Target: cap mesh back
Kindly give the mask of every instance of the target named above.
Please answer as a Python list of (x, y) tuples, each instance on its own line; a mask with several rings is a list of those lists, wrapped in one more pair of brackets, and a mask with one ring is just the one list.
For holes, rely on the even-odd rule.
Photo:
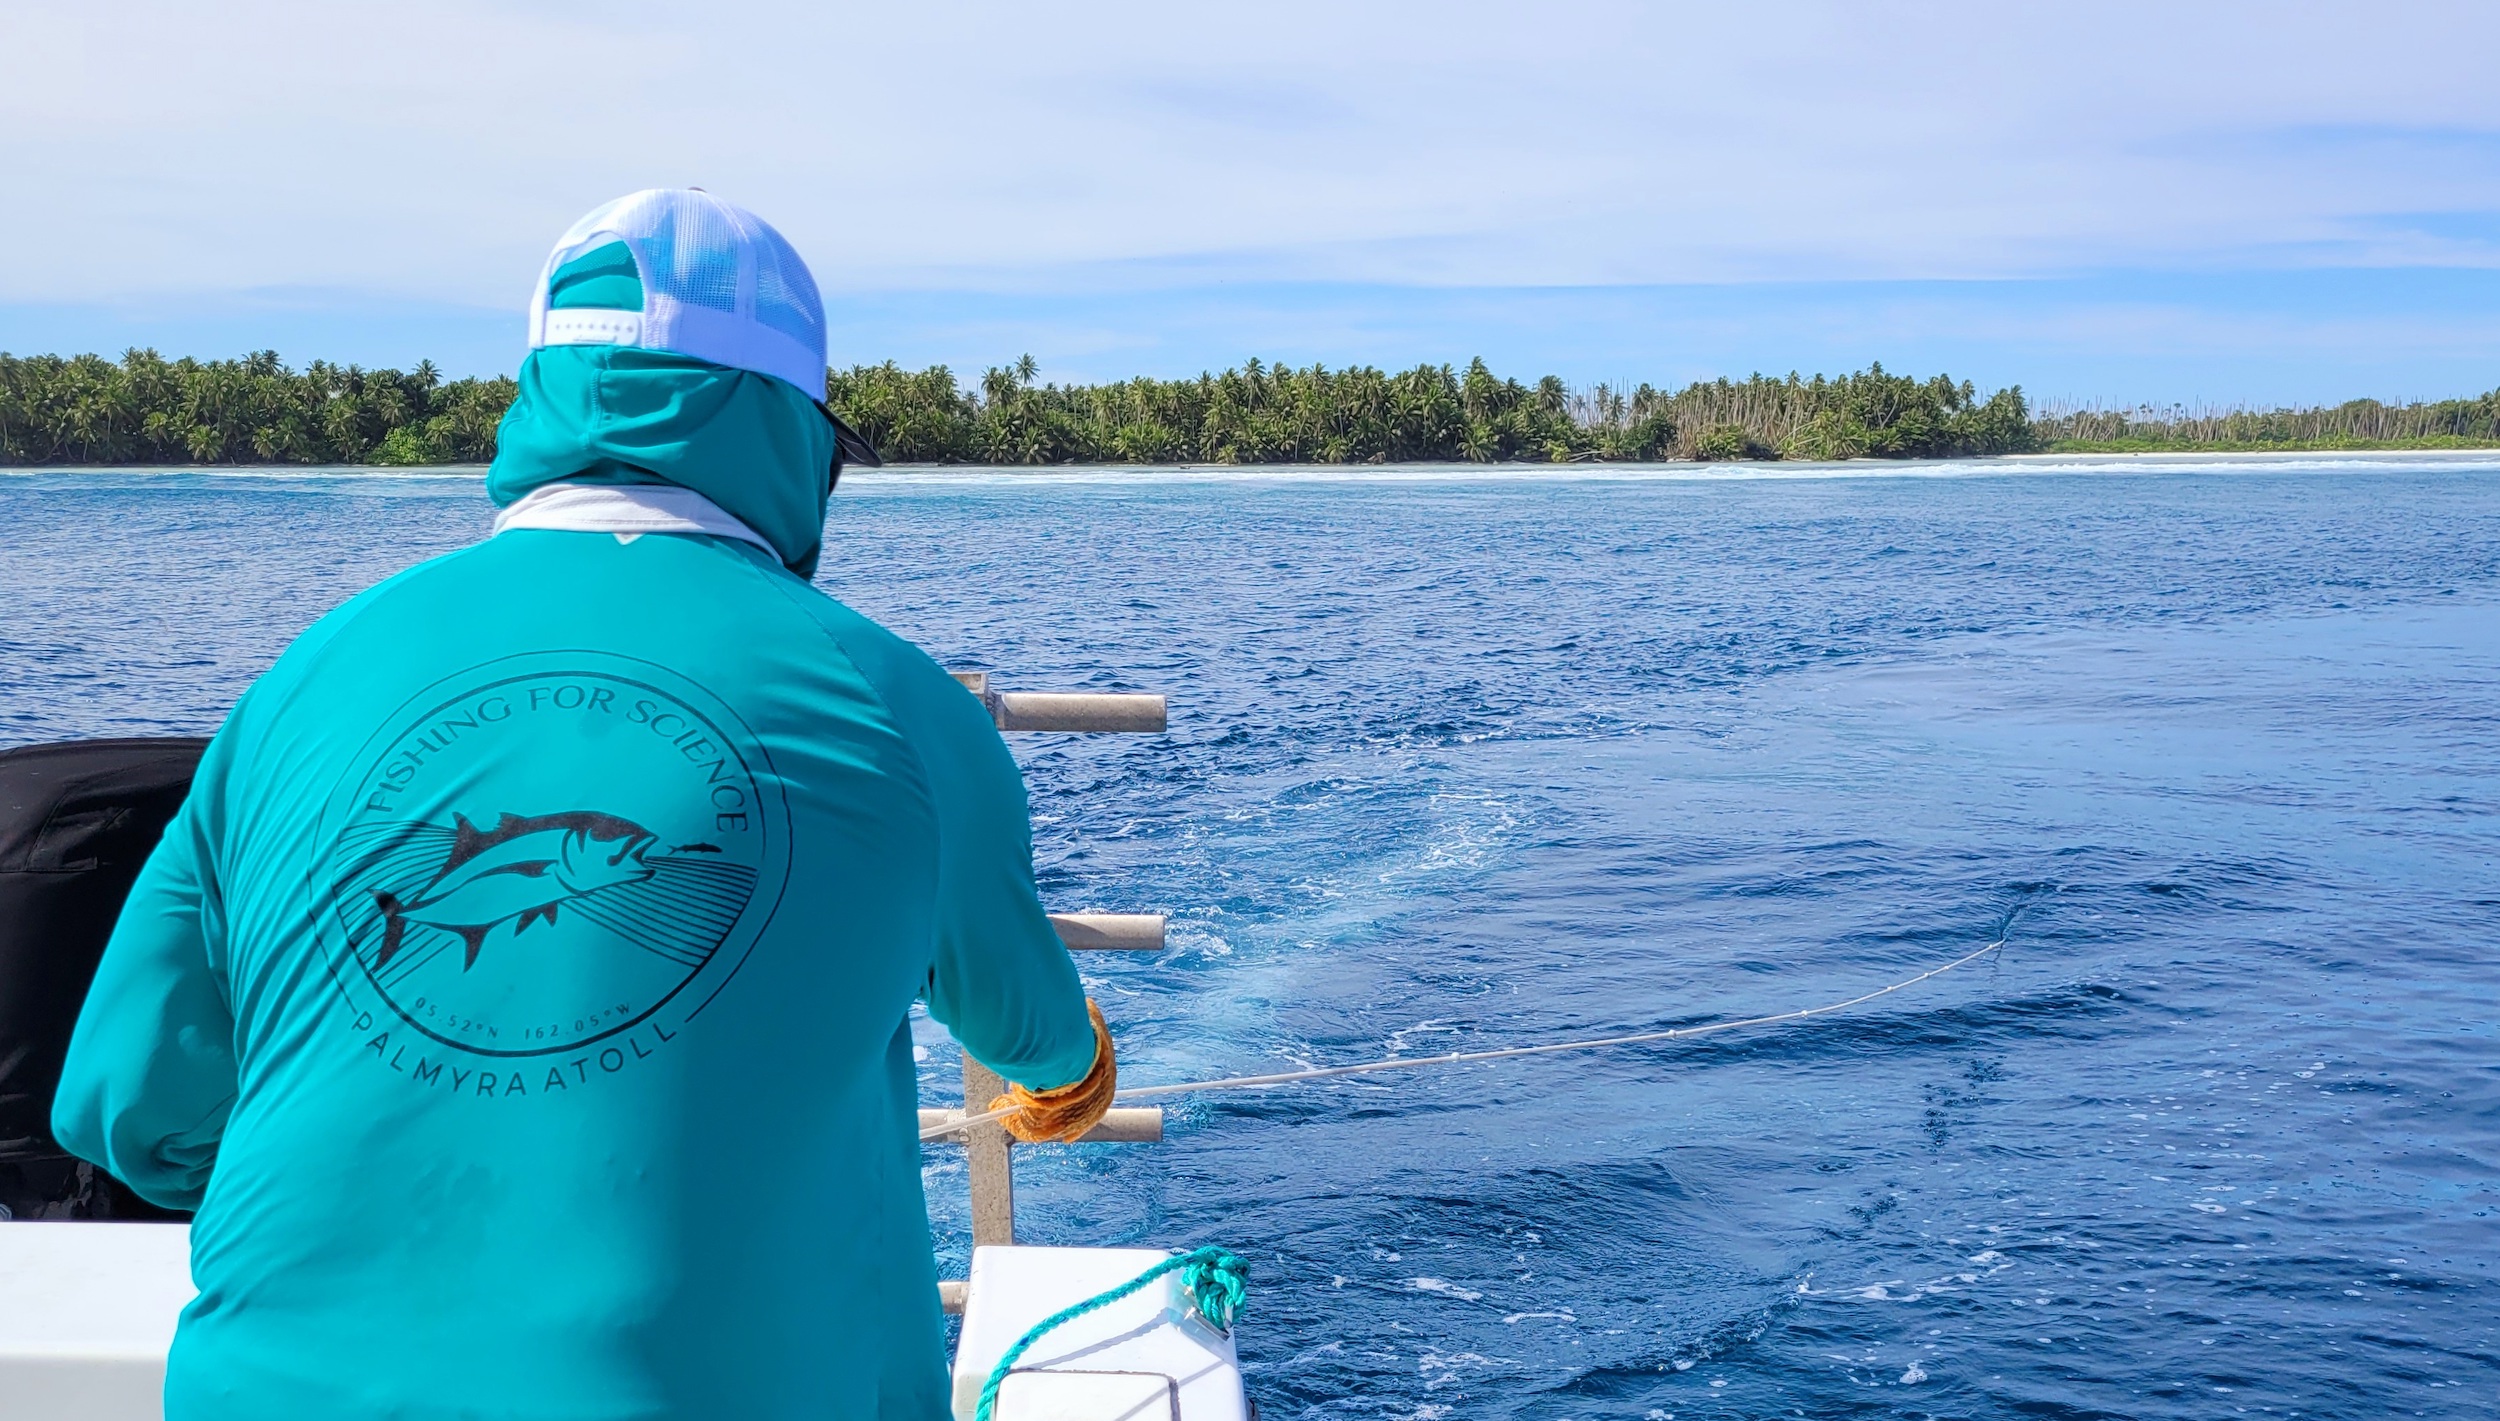
[(757, 269), (755, 295), (757, 319), (801, 341), (821, 340), (824, 320), (818, 291), (805, 265), (778, 233), (766, 228), (757, 246)]
[(651, 289), (676, 300), (733, 313), (737, 312), (738, 260), (742, 237), (725, 214), (709, 202), (653, 205), (655, 220), (648, 235), (634, 242), (642, 256), (646, 283)]
[[(574, 224), (551, 255), (532, 305), (532, 345), (597, 341), (679, 352), (716, 363), (778, 376), (818, 399), (824, 388), (824, 318), (818, 290), (804, 263), (780, 234), (750, 212), (692, 189), (653, 189), (614, 200)], [(640, 324), (559, 322), (550, 334), (548, 280), (565, 262), (609, 241), (621, 241), (632, 251), (645, 293)]]

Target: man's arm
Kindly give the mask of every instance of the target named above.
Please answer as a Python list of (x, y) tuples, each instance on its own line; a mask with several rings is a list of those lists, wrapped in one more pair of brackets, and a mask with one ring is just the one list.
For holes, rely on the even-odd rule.
[(1096, 1039), (1074, 964), (1040, 903), (1033, 882), (1028, 804), (1020, 771), (979, 701), (948, 679), (925, 709), (932, 735), (913, 737), (921, 742), (939, 812), (940, 858), (936, 951), (925, 996), (932, 1017), (948, 1028), (973, 1056), (1009, 1080), (1038, 1092), (1061, 1088), (1085, 1079), (1095, 1062)]
[[(1097, 1039), (1073, 962), (1044, 913), (1033, 884), (1028, 812), (1022, 777), (984, 706), (916, 647), (838, 602), (801, 589), (802, 602), (868, 685), (916, 762), (934, 824), (937, 862), (930, 906), (930, 954), (920, 994), (931, 1014), (974, 1058), (1018, 1085), (1044, 1091), (1085, 1084), (1093, 1066)], [(929, 1380), (924, 1369), (939, 1357), (888, 1349), (889, 1400), (919, 1395)], [(933, 1311), (931, 1294), (894, 1298), (893, 1307)], [(984, 1111), (990, 1102), (975, 1097), (964, 1102), (971, 1111)], [(1001, 1125), (1013, 1133), (1018, 1116), (1010, 1115)]]
[(948, 1029), (973, 1057), (1015, 1084), (1037, 1091), (1053, 1091), (1085, 1081), (1095, 1062), (1097, 1039), (1074, 964), (1039, 902), (1033, 882), (1029, 813), (1022, 776), (985, 707), (920, 649), (838, 601), (808, 597), (806, 604), (852, 665), (866, 678), (921, 764), (937, 822), (939, 855), (932, 962), (922, 995), (933, 1018)]
[(237, 1089), (233, 1018), (210, 957), (223, 938), (210, 821), (224, 778), (228, 736), (221, 734), (208, 750), (187, 798), (143, 868), (114, 928), (74, 1030), (53, 1108), (52, 1132), (68, 1151), (103, 1167), (153, 1204), (172, 1209), (196, 1209), (205, 1191)]

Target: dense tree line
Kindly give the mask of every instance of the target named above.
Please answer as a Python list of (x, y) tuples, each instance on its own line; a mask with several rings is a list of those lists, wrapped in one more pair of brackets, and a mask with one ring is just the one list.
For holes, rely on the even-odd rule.
[(272, 351), (228, 361), (166, 360), (152, 350), (132, 350), (118, 364), (93, 355), (17, 357), (0, 354), (0, 464), (429, 464), (484, 461), (492, 456), (497, 426), (516, 389), (511, 379), (442, 381), (429, 362), (412, 371), (368, 370), (316, 361), (301, 372), (288, 369)]
[(2062, 407), (2046, 411), (2036, 422), (2044, 447), (2071, 452), (2122, 452), (2477, 447), (2500, 447), (2500, 389), (2476, 398), (2394, 404), (2366, 399), (2326, 407), (2275, 409), (2185, 407), (2118, 409)]
[[(890, 363), (830, 374), (827, 398), (897, 462), (1027, 464), (1204, 462), (1235, 463), (1537, 462), (1765, 458), (1937, 457), (2008, 452), (2033, 447), (2034, 432), (2019, 388), (1980, 398), (1968, 382), (1905, 379), (1876, 368), (1850, 376), (1707, 382), (1669, 393), (1655, 389), (1573, 391), (1551, 376), (1531, 385), (1494, 376), (1481, 361), (1404, 370), (1248, 365), (1187, 380), (1138, 379), (1106, 385), (1036, 384), (1030, 358), (963, 386), (945, 366), (910, 372)], [(432, 464), (490, 459), (498, 420), (515, 394), (511, 379), (442, 381), (429, 363), (407, 372), (315, 363), (296, 373), (270, 352), (225, 361), (176, 360), (138, 349), (121, 358), (0, 355), (0, 464)]]
[(1874, 369), (1842, 378), (1721, 380), (1670, 393), (1645, 385), (1624, 393), (1605, 386), (1576, 394), (1552, 376), (1531, 385), (1497, 377), (1479, 359), (1460, 369), (1427, 365), (1392, 374), (1375, 368), (1270, 367), (1259, 362), (1190, 380), (1137, 379), (1109, 385), (1035, 385), (1030, 361), (986, 372), (977, 389), (964, 390), (944, 368), (914, 372), (890, 364), (838, 372), (830, 379), (830, 401), (893, 457), (901, 461), (1011, 464), (1196, 462), (1233, 463), (1543, 462), (1755, 458), (1935, 457), (2009, 452), (2031, 447), (2030, 421), (2019, 388), (1979, 399), (1973, 386), (1941, 377), (1919, 382)]
[[(1899, 377), (1877, 366), (1849, 376), (1706, 381), (1669, 392), (1654, 388), (1573, 390), (1551, 376), (1530, 385), (1493, 375), (1481, 361), (1396, 371), (1248, 365), (1187, 380), (1140, 379), (1101, 385), (1037, 384), (1030, 358), (964, 385), (947, 367), (860, 366), (828, 376), (828, 399), (897, 462), (1027, 465), (1077, 463), (1327, 463), (1932, 458), (2030, 451), (2500, 446), (2500, 390), (2472, 399), (2391, 405), (2367, 399), (2307, 410), (2028, 408), (2019, 386), (1981, 397), (1969, 382)], [(485, 462), (516, 386), (509, 378), (443, 381), (429, 363), (407, 372), (314, 362), (299, 373), (268, 351), (229, 361), (169, 360), (140, 349), (115, 362), (96, 356), (0, 356), (0, 464), (432, 464)]]

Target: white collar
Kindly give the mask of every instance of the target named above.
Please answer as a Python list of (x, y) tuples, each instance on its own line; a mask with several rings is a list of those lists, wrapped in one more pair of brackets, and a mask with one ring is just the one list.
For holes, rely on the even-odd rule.
[(651, 533), (708, 535), (746, 541), (781, 559), (777, 550), (752, 528), (697, 492), (674, 485), (617, 485), (558, 482), (542, 485), (497, 514), (492, 532), (526, 529), (613, 533), (622, 544)]

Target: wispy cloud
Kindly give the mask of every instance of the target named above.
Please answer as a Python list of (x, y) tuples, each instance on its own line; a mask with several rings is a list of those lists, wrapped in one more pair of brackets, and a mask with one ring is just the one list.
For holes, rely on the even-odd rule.
[(2249, 270), (2490, 268), (2500, 170), (2500, 88), (2487, 79), (2500, 8), (2458, 0), (2291, 7), (2251, 0), (2108, 0), (2083, 10), (1982, 1), (1765, 0), (1761, 5), (1277, 0), (1254, 8), (1107, 2), (1077, 8), (956, 0), (880, 8), (763, 0), (720, 12), (629, 0), (591, 8), (502, 0), (375, 8), (286, 0), (94, 0), (0, 12), (0, 179), (38, 219), (0, 225), (1, 312), (107, 310), (285, 286), (354, 291), (375, 310), (517, 305), (547, 241), (584, 208), (635, 186), (697, 182), (757, 207), (793, 236), (839, 304), (860, 311), (1010, 305), (1064, 324), (1062, 347), (1116, 350), (1152, 297), (1197, 311), (1205, 349), (1248, 347), (1269, 322), (1235, 295), (1307, 289), (1383, 292), (1348, 328), (1419, 334), (1414, 311), (1467, 309), (1475, 291), (1522, 311), (1564, 309), (1569, 291), (1956, 281), (2086, 282), (2094, 272), (2176, 273), (2215, 282)]

